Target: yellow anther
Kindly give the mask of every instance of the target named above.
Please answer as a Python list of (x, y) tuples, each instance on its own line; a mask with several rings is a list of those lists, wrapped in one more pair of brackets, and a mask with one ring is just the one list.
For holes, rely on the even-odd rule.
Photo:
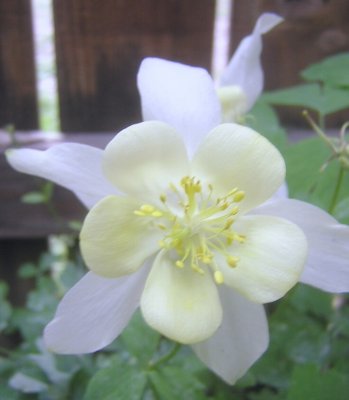
[(200, 180), (192, 176), (185, 176), (178, 182), (170, 183), (166, 192), (159, 193), (158, 198), (163, 205), (158, 208), (150, 204), (144, 204), (134, 211), (135, 215), (145, 217), (151, 225), (162, 231), (162, 239), (158, 243), (159, 247), (176, 255), (172, 265), (179, 269), (188, 268), (193, 272), (203, 275), (208, 267), (212, 273), (212, 278), (218, 286), (223, 284), (225, 279), (222, 272), (218, 268), (215, 258), (220, 254), (224, 257), (228, 266), (235, 268), (240, 258), (229, 254), (234, 252), (229, 246), (244, 242), (246, 237), (235, 231), (235, 216), (239, 211), (238, 203), (244, 199), (246, 193), (236, 187), (230, 190), (227, 194), (216, 197), (212, 185), (208, 183), (204, 185), (204, 192)]
[(183, 187), (190, 184), (190, 180), (191, 181), (189, 177), (187, 176), (186, 176), (182, 178), (180, 184), (181, 182), (181, 186)]
[(238, 241), (240, 243), (244, 243), (246, 239), (246, 236), (237, 234), (235, 234), (234, 237), (234, 239)]
[(232, 218), (228, 218), (228, 219), (225, 225), (224, 230), (230, 229), (230, 228), (234, 222), (234, 219)]
[(231, 215), (235, 215), (239, 212), (239, 208), (236, 206), (234, 207), (233, 207), (230, 213)]
[(228, 256), (226, 260), (227, 260), (227, 262), (230, 267), (234, 268), (236, 267), (239, 260), (239, 257), (233, 256)]
[(155, 217), (159, 217), (163, 216), (163, 213), (161, 211), (157, 210), (153, 211), (153, 213), (152, 211), (151, 216)]
[(184, 262), (181, 260), (177, 260), (175, 263), (175, 265), (179, 268), (184, 268)]
[(178, 193), (178, 190), (176, 186), (172, 183), (170, 183), (169, 186), (172, 191), (176, 193)]
[(230, 205), (226, 202), (225, 202), (220, 206), (220, 210), (226, 210), (229, 206)]
[(213, 256), (211, 255), (204, 255), (201, 260), (204, 264), (210, 264), (212, 262)]
[(233, 198), (235, 202), (239, 202), (243, 200), (245, 197), (245, 192), (243, 191), (239, 191), (235, 193), (234, 198)]
[(224, 283), (224, 277), (221, 271), (216, 270), (214, 273), (214, 279), (216, 283), (217, 284), (219, 285)]
[(156, 225), (162, 230), (166, 230), (167, 229), (165, 225), (161, 224)]
[(145, 204), (141, 206), (140, 209), (142, 211), (145, 213), (152, 213), (155, 209), (152, 205), (146, 204)]
[(143, 212), (139, 210), (136, 210), (132, 213), (134, 213), (134, 215), (140, 216), (144, 216), (147, 215)]
[(167, 245), (165, 241), (164, 240), (160, 240), (158, 243), (159, 247), (162, 248), (167, 248)]

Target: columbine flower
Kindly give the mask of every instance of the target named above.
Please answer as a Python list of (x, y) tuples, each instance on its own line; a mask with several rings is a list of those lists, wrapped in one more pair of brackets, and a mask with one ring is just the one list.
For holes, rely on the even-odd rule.
[(200, 342), (212, 336), (222, 322), (222, 310), (217, 285), (225, 284), (253, 302), (264, 303), (278, 299), (298, 281), (306, 256), (306, 242), (303, 232), (294, 224), (279, 218), (252, 215), (250, 211), (270, 198), (284, 180), (284, 162), (277, 150), (261, 136), (250, 129), (231, 124), (223, 124), (212, 130), (203, 140), (192, 159), (188, 159), (185, 146), (179, 134), (169, 125), (156, 121), (150, 121), (129, 127), (118, 134), (106, 148), (103, 159), (105, 177), (126, 195), (106, 197), (92, 208), (84, 223), (81, 234), (81, 250), (88, 267), (97, 275), (114, 278), (135, 273), (148, 261), (151, 267), (141, 298), (142, 314), (149, 325), (171, 339), (188, 344)]
[[(284, 163), (278, 151), (264, 138), (250, 129), (233, 124), (220, 124), (220, 107), (213, 83), (205, 70), (157, 59), (147, 59), (142, 63), (138, 78), (144, 118), (151, 121), (132, 126), (119, 133), (104, 151), (78, 144), (61, 144), (44, 152), (27, 149), (8, 152), (9, 162), (18, 170), (47, 178), (74, 191), (91, 210), (85, 220), (81, 235), (81, 249), (90, 270), (64, 297), (53, 320), (47, 327), (44, 335), (48, 347), (60, 353), (83, 353), (95, 351), (107, 345), (118, 336), (140, 304), (146, 321), (165, 335), (181, 342), (192, 344), (195, 352), (204, 363), (229, 383), (236, 382), (266, 349), (268, 342), (268, 327), (262, 303), (278, 299), (299, 280), (330, 291), (339, 292), (348, 290), (349, 228), (339, 224), (330, 216), (318, 208), (299, 201), (274, 197), (269, 201), (284, 179)], [(302, 230), (306, 236), (309, 248), (305, 269), (306, 243)]]
[(262, 35), (268, 32), (284, 20), (283, 18), (273, 13), (264, 13), (258, 19), (251, 35), (244, 38), (241, 42), (222, 75), (218, 94), (222, 107), (222, 118), (224, 122), (240, 122), (242, 116), (248, 112), (262, 92), (264, 80), (263, 72), (260, 58), (262, 50)]

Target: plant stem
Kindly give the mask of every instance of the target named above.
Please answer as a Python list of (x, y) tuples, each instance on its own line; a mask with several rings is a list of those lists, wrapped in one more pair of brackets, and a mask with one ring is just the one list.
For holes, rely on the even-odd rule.
[(341, 166), (339, 171), (336, 185), (332, 198), (330, 205), (328, 210), (330, 214), (333, 214), (335, 208), (337, 204), (341, 186), (343, 181), (344, 175), (344, 168)]
[(159, 365), (168, 361), (174, 357), (177, 353), (181, 347), (181, 344), (179, 343), (174, 343), (173, 347), (170, 350), (170, 351), (163, 356), (158, 359), (158, 360), (149, 362), (149, 369), (154, 369)]

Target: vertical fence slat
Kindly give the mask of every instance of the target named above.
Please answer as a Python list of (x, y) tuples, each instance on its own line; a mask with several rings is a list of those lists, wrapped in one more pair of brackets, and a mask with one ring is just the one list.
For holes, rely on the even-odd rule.
[[(31, 2), (27, 0), (0, 0), (0, 127), (12, 123), (17, 130), (30, 130), (38, 128), (38, 117), (34, 59), (34, 51), (31, 12)], [(27, 285), (20, 281), (17, 276), (18, 267), (25, 261), (36, 261), (41, 253), (46, 247), (46, 240), (42, 238), (36, 239), (23, 238), (22, 240), (0, 239), (0, 279), (4, 279), (8, 282), (10, 289), (10, 298), (16, 304), (23, 304), (27, 291)], [(22, 217), (17, 213), (7, 214), (7, 207), (16, 202), (21, 202), (19, 198), (11, 198), (9, 183), (16, 186), (16, 181), (7, 182), (6, 176), (9, 166), (5, 164), (4, 155), (0, 152), (2, 170), (0, 220), (10, 215), (14, 220)], [(4, 228), (0, 221), (1, 229)]]
[(139, 101), (136, 85), (136, 75), (141, 59), (146, 56), (157, 56), (203, 66), (209, 68), (211, 63), (214, 13), (215, 2), (211, 0), (197, 0), (193, 1), (181, 0), (107, 0), (100, 2), (93, 0), (54, 0), (54, 13), (56, 36), (56, 46), (61, 123), (62, 131), (114, 131), (126, 125), (140, 120)]
[(37, 98), (36, 93), (32, 27), (30, 1), (26, 0), (0, 0), (0, 126), (8, 124), (14, 124), (17, 129), (25, 130), (38, 128)]

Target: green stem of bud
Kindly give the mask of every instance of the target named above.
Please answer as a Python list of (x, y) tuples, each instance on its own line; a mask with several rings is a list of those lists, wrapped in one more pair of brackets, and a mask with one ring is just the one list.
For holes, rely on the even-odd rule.
[(315, 122), (311, 117), (308, 112), (309, 111), (304, 110), (302, 113), (302, 114), (309, 124), (313, 129), (320, 137), (322, 139), (323, 139), (326, 144), (333, 150), (333, 145), (331, 141), (324, 132)]
[(337, 180), (336, 185), (331, 201), (328, 211), (330, 214), (334, 214), (333, 213), (337, 204), (341, 187), (345, 173), (345, 169), (341, 166), (340, 167)]

